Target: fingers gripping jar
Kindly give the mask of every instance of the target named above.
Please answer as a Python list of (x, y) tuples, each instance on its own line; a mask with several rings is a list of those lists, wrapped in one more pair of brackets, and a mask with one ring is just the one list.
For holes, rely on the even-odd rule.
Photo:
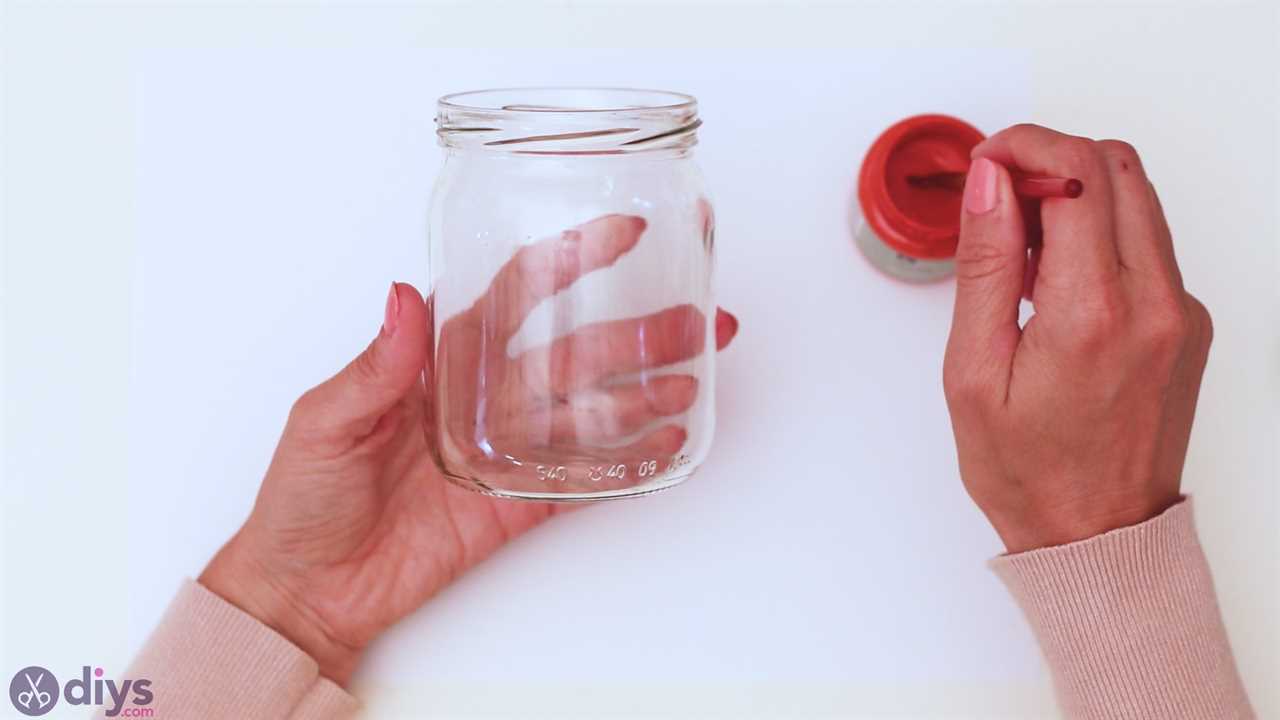
[(714, 302), (712, 294), (714, 220), (701, 173), (691, 157), (700, 121), (693, 97), (669, 92), (613, 89), (542, 88), (476, 91), (447, 96), (438, 101), (437, 132), (446, 157), (433, 196), (429, 230), (433, 351), (427, 367), (428, 441), (440, 470), (454, 482), (488, 494), (534, 500), (590, 500), (640, 495), (673, 486), (692, 474), (707, 454), (714, 427)]

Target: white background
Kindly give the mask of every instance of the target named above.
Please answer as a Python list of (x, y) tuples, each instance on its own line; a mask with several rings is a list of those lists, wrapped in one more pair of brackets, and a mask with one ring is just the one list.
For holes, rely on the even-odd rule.
[(1277, 529), (1278, 436), (1276, 11), (1264, 6), (1151, 5), (1121, 10), (1034, 5), (940, 6), (535, 5), (331, 7), (63, 7), (7, 4), (3, 18), (3, 500), (0, 564), (0, 672), (35, 663), (57, 669), (96, 664), (118, 673), (142, 641), (182, 577), (192, 575), (245, 516), (291, 399), (351, 358), (377, 330), (388, 281), (425, 282), (425, 205), (437, 164), (432, 103), (441, 92), (502, 84), (597, 83), (666, 87), (698, 94), (706, 122), (698, 155), (717, 199), (720, 301), (742, 319), (742, 332), (720, 363), (719, 427), (711, 458), (693, 482), (659, 497), (592, 508), (539, 529), (457, 583), (375, 646), (354, 684), (371, 717), (782, 715), (1053, 715), (1046, 673), (1020, 615), (983, 563), (1000, 545), (960, 488), (938, 377), (951, 287), (906, 288), (875, 274), (852, 249), (846, 217), (858, 161), (876, 132), (907, 113), (949, 111), (989, 131), (1025, 119), (1088, 135), (1123, 137), (1137, 144), (1171, 219), (1187, 283), (1213, 310), (1218, 333), (1185, 475), (1238, 659), (1261, 717), (1280, 715)]

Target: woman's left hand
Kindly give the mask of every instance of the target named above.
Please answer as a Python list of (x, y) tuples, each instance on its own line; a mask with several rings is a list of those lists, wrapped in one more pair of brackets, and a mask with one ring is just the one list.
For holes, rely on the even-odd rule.
[[(508, 541), (567, 506), (497, 499), (457, 487), (443, 478), (431, 459), (424, 428), (426, 407), (422, 374), (432, 340), (429, 307), (414, 287), (400, 283), (392, 285), (382, 329), (368, 348), (336, 376), (304, 394), (294, 405), (249, 519), (214, 558), (199, 579), (204, 586), (275, 629), (318, 661), (321, 674), (341, 684), (348, 680), (365, 647), (386, 628), (421, 605), (445, 585)], [(721, 310), (716, 317), (717, 347), (726, 346), (736, 330), (736, 319)]]

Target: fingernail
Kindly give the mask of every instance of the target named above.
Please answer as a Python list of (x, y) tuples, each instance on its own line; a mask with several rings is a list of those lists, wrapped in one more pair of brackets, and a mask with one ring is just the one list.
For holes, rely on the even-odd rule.
[(385, 334), (389, 336), (393, 335), (397, 326), (399, 307), (397, 283), (392, 282), (386, 302), (384, 322), (382, 329)]
[(965, 185), (963, 202), (965, 211), (974, 215), (980, 215), (991, 211), (996, 206), (998, 194), (998, 175), (996, 163), (986, 158), (976, 158), (971, 164)]
[(721, 308), (717, 308), (716, 324), (717, 348), (723, 348), (736, 334), (739, 327), (739, 321), (733, 314)]

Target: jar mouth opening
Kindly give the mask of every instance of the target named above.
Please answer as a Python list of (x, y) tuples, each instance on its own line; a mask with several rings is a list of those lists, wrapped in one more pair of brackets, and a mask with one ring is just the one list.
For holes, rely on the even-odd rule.
[(565, 115), (587, 113), (620, 113), (654, 111), (679, 111), (696, 107), (696, 100), (692, 95), (670, 91), (630, 88), (550, 86), (523, 88), (501, 88), (467, 91), (445, 95), (439, 99), (439, 107), (443, 110), (470, 112), (514, 114), (528, 113)]
[(589, 87), (539, 87), (480, 90), (446, 95), (439, 100), (436, 120), (439, 143), (448, 148), (513, 153), (521, 155), (619, 155), (642, 152), (682, 156), (696, 143), (696, 130), (701, 126), (696, 99), (688, 94), (659, 90)]

